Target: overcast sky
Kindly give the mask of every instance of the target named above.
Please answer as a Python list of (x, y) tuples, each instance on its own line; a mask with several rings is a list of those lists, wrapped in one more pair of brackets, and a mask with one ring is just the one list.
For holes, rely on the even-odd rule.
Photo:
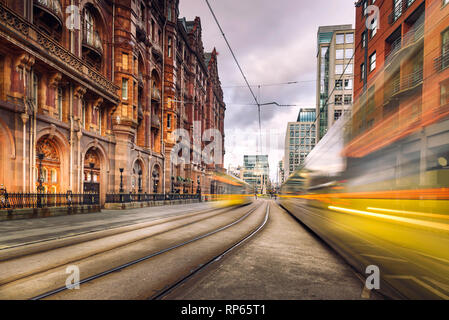
[[(236, 56), (251, 85), (255, 85), (254, 91), (261, 103), (276, 101), (281, 104), (293, 104), (305, 107), (316, 107), (316, 68), (317, 32), (319, 25), (354, 24), (355, 15), (354, 0), (209, 0), (211, 5)], [(244, 105), (255, 103), (247, 87), (242, 86), (244, 81), (208, 8), (205, 0), (180, 0), (180, 16), (192, 21), (197, 15), (201, 18), (204, 48), (207, 53), (215, 47), (219, 53), (218, 62), (219, 74), (227, 107), (225, 123), (225, 146), (226, 150), (225, 167), (241, 165), (245, 154), (257, 154), (259, 131), (257, 107)], [(277, 164), (283, 158), (285, 134), (288, 122), (296, 121), (300, 107), (270, 107), (262, 108), (262, 152), (269, 155), (271, 177), (275, 183)], [(291, 81), (304, 81), (294, 85), (270, 85)], [(260, 94), (256, 86), (260, 84), (270, 84), (260, 88)]]

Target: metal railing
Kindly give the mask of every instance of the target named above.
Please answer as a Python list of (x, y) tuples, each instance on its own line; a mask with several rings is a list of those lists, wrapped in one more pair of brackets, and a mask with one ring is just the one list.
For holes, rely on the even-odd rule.
[(393, 9), (392, 13), (388, 16), (388, 20), (389, 24), (392, 24), (398, 20), (404, 13), (415, 1), (416, 0), (400, 0)]
[(35, 0), (35, 3), (40, 6), (46, 8), (52, 12), (58, 17), (62, 20), (62, 7), (59, 0)]
[(99, 194), (70, 194), (72, 193), (61, 194), (28, 193), (5, 193), (0, 195), (0, 209), (12, 210), (16, 209), (37, 208), (73, 207), (75, 206), (90, 205), (99, 205), (100, 201)]
[(101, 39), (99, 33), (96, 31), (90, 31), (86, 29), (84, 29), (83, 36), (83, 43), (97, 50), (102, 54), (103, 52), (103, 47)]
[(419, 40), (423, 38), (424, 34), (424, 25), (425, 24), (421, 23), (414, 26), (405, 34), (403, 38), (401, 37), (397, 38), (393, 43), (392, 41), (390, 48), (390, 52), (386, 56), (385, 61), (385, 65), (389, 64), (400, 50), (419, 41)]
[(449, 67), (449, 51), (445, 53), (434, 59), (434, 67), (436, 72), (441, 72), (447, 68)]
[(121, 194), (106, 194), (106, 203), (131, 203), (163, 201), (168, 200), (168, 201), (175, 200), (193, 200), (201, 198), (199, 194), (140, 194), (125, 193)]
[(392, 81), (390, 87), (389, 85), (389, 90), (386, 91), (386, 100), (388, 100), (392, 97), (400, 92), (411, 89), (415, 87), (420, 84), (423, 80), (423, 69), (421, 68), (416, 71), (409, 74), (401, 77), (397, 77)]

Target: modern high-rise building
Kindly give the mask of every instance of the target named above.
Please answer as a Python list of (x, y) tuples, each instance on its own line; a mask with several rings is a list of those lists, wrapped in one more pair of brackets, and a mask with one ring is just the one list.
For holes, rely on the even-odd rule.
[(317, 51), (317, 88), (316, 111), (319, 116), (317, 120), (317, 140), (319, 140), (324, 136), (335, 121), (339, 119), (342, 114), (352, 109), (354, 72), (353, 71), (354, 39), (354, 30), (351, 24), (346, 25), (320, 26), (318, 30), (317, 39), (318, 50)]
[(309, 153), (314, 147), (316, 143), (316, 127), (314, 123), (316, 119), (316, 110), (312, 108), (308, 108), (306, 109), (301, 109), (298, 115), (297, 122), (289, 122), (287, 128), (285, 140), (285, 148), (284, 163), (285, 177), (289, 176), (303, 164), (305, 159)]
[(243, 180), (250, 185), (254, 187), (255, 191), (259, 194), (263, 194), (267, 192), (267, 188), (269, 184), (269, 168), (268, 155), (245, 155), (244, 157), (243, 176)]
[(280, 161), (279, 161), (277, 173), (277, 181), (276, 181), (278, 186), (282, 185), (285, 181), (285, 174), (284, 159)]

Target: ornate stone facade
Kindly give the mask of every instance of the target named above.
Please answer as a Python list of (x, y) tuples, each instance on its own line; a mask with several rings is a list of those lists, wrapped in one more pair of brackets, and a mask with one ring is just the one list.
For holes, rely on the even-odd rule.
[[(215, 166), (207, 166), (202, 162), (173, 165), (169, 156), (176, 143), (175, 129), (184, 128), (190, 133), (192, 147), (194, 129), (201, 133), (210, 128), (217, 128), (223, 133), (223, 126), (225, 106), (218, 76), (216, 52), (205, 54), (202, 44), (200, 18), (190, 21), (179, 19), (179, 1), (168, 0), (126, 1), (84, 0), (2, 0), (0, 5), (0, 182), (11, 192), (35, 192), (38, 179), (42, 178), (47, 192), (57, 193), (98, 191), (103, 204), (107, 193), (119, 192), (122, 167), (125, 192), (159, 193), (170, 192), (174, 180), (179, 192), (196, 192), (199, 187), (206, 194), (210, 188), (210, 175)], [(39, 177), (39, 164), (43, 168)]]

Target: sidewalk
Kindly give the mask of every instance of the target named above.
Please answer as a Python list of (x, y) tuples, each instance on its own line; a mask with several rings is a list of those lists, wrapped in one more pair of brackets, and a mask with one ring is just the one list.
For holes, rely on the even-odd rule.
[[(353, 300), (368, 296), (368, 292), (363, 292), (364, 286), (344, 260), (304, 228), (276, 204), (270, 200), (270, 219), (264, 229), (252, 239), (238, 249), (193, 278), (167, 296), (165, 299), (197, 300), (210, 299), (238, 300), (242, 299), (257, 300), (301, 300), (305, 299), (320, 300), (336, 299)], [(382, 299), (379, 295), (371, 292), (371, 299)]]
[(60, 238), (78, 234), (87, 233), (159, 219), (171, 216), (206, 210), (212, 208), (211, 203), (193, 203), (195, 204), (152, 207), (124, 210), (104, 210), (99, 213), (94, 213), (66, 216), (60, 216), (45, 218), (21, 220), (0, 221), (0, 249), (37, 241)]

